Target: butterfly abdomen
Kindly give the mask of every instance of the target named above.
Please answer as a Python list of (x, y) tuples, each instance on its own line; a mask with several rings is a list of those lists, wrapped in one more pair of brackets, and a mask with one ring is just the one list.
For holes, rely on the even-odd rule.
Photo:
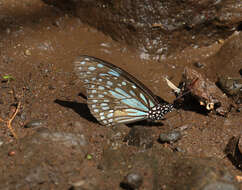
[(165, 104), (163, 105), (159, 104), (155, 106), (150, 109), (149, 112), (148, 119), (155, 120), (160, 120), (164, 118), (164, 115), (170, 112), (174, 109), (174, 105), (172, 104)]

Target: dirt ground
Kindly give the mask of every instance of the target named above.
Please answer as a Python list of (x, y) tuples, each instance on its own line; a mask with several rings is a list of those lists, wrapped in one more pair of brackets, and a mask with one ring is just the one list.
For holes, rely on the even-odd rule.
[[(12, 123), (13, 130), (19, 139), (15, 139), (5, 123), (1, 121), (0, 136), (0, 151), (1, 179), (2, 189), (67, 189), (82, 176), (92, 175), (93, 179), (100, 173), (98, 167), (103, 157), (105, 147), (118, 147), (127, 145), (123, 142), (123, 137), (128, 134), (132, 127), (124, 126), (111, 128), (99, 125), (90, 113), (86, 105), (86, 101), (79, 93), (85, 94), (85, 90), (75, 74), (72, 62), (79, 55), (90, 55), (106, 60), (122, 68), (140, 80), (156, 94), (168, 102), (172, 102), (176, 98), (165, 82), (164, 77), (169, 77), (175, 84), (179, 84), (185, 65), (194, 68), (194, 63), (214, 55), (224, 43), (215, 43), (207, 47), (187, 48), (179, 54), (161, 58), (160, 61), (154, 61), (147, 55), (129, 48), (122, 44), (116, 42), (95, 29), (81, 23), (79, 19), (46, 5), (40, 0), (9, 0), (0, 2), (0, 74), (1, 78), (0, 89), (0, 117), (5, 120), (12, 116), (18, 104), (21, 103), (20, 108)], [(232, 109), (226, 118), (212, 113), (206, 115), (189, 110), (179, 110), (179, 114), (175, 111), (167, 115), (161, 126), (151, 126), (145, 123), (140, 126), (151, 130), (154, 146), (151, 154), (155, 154), (162, 148), (170, 150), (170, 146), (166, 144), (160, 144), (157, 140), (161, 132), (166, 132), (176, 129), (185, 128), (182, 138), (173, 145), (187, 155), (200, 158), (214, 158), (234, 176), (242, 176), (241, 171), (236, 168), (225, 155), (224, 150), (230, 138), (241, 134), (242, 128), (242, 120), (241, 113)], [(72, 145), (63, 150), (61, 145), (52, 147), (40, 141), (41, 146), (35, 149), (33, 138), (37, 141), (36, 133), (41, 133), (43, 138), (48, 139), (48, 135), (43, 137), (46, 132), (40, 130), (42, 126), (55, 133), (55, 139), (52, 143), (71, 138)], [(33, 168), (35, 175), (39, 175), (36, 165), (45, 165), (46, 171), (53, 171), (51, 176), (45, 175), (40, 182), (30, 173)], [(205, 69), (201, 68), (199, 72), (204, 73), (208, 76), (214, 76), (215, 71), (210, 69), (208, 64)], [(115, 180), (111, 180), (110, 186), (106, 185), (99, 189), (120, 189)], [(128, 146), (126, 152), (140, 152), (138, 148)], [(75, 144), (75, 139), (84, 148), (78, 149)], [(120, 173), (118, 179), (121, 181), (124, 174)], [(35, 181), (35, 187), (27, 184)], [(242, 61), (238, 67), (242, 68)], [(125, 175), (129, 170), (124, 170)], [(219, 68), (216, 73), (223, 69)], [(115, 134), (121, 135), (117, 138)]]

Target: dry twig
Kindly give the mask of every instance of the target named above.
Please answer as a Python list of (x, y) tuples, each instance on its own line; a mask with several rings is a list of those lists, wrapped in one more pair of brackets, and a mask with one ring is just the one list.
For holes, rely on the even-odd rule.
[(12, 122), (16, 116), (16, 115), (19, 111), (21, 103), (22, 102), (19, 102), (16, 109), (14, 113), (10, 119), (6, 120), (2, 120), (4, 119), (0, 118), (0, 121), (6, 123), (7, 125), (7, 126), (12, 134), (16, 139), (18, 138), (16, 134), (13, 129), (11, 123), (12, 125)]

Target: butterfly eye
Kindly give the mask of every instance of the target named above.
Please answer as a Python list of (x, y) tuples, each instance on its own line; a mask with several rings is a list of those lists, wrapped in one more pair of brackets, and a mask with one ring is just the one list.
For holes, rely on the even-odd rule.
[(110, 126), (111, 125), (115, 125), (121, 123), (128, 123), (146, 119), (158, 120), (162, 119), (164, 115), (173, 109), (173, 104), (160, 104), (155, 95), (143, 84), (134, 77), (125, 71), (112, 64), (96, 58), (88, 56), (81, 56), (74, 62), (75, 66), (75, 70), (80, 79), (84, 82), (87, 92), (88, 101), (87, 101), (89, 109), (94, 116), (101, 124)]

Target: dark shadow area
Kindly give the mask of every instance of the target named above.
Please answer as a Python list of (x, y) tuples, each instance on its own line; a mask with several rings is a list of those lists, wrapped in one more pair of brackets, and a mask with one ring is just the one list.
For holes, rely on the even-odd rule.
[(41, 0), (45, 3), (51, 6), (56, 6), (62, 10), (63, 11), (68, 12), (66, 11), (71, 11), (75, 9), (76, 3), (78, 1), (74, 0), (60, 0), (56, 1), (50, 0)]
[(121, 182), (120, 185), (121, 188), (125, 190), (135, 190), (135, 188), (130, 187), (130, 185), (124, 182)]
[(84, 94), (80, 92), (78, 95), (79, 96), (86, 100), (87, 100), (86, 94), (85, 96)]
[(242, 31), (242, 23), (241, 21), (237, 27), (237, 30), (240, 31)]
[(180, 109), (186, 111), (190, 111), (198, 113), (202, 115), (209, 115), (207, 114), (211, 111), (209, 111), (204, 107), (206, 106), (201, 106), (195, 97), (190, 94), (188, 94), (184, 96), (180, 99), (175, 100), (173, 104), (174, 104), (175, 109), (180, 110)]
[(191, 91), (192, 85), (191, 87), (189, 86), (187, 87), (186, 83), (182, 82), (180, 82), (178, 86), (179, 89), (181, 89), (181, 92), (178, 94), (175, 93), (176, 97), (176, 98), (173, 103), (174, 104), (174, 108), (178, 110), (190, 111), (195, 112), (202, 115), (208, 115), (209, 111), (204, 107), (206, 106), (201, 106), (199, 103), (199, 102), (195, 96), (191, 93)]
[(54, 102), (64, 107), (70, 108), (80, 115), (82, 117), (88, 120), (89, 121), (96, 123), (98, 123), (98, 122), (92, 114), (91, 114), (89, 109), (86, 103), (79, 103), (71, 101), (67, 101), (56, 99)]
[(240, 152), (239, 145), (240, 136), (235, 137), (234, 135), (229, 141), (224, 151), (229, 160), (230, 160), (235, 167), (241, 171), (242, 171), (242, 153)]
[[(14, 13), (13, 15), (11, 11), (6, 11), (4, 12), (4, 16), (0, 17), (0, 38), (5, 38), (3, 37), (8, 35), (7, 29), (13, 32), (21, 30), (21, 27), (26, 26), (29, 28), (36, 28), (36, 26), (41, 25), (40, 27), (43, 27), (42, 20), (46, 18), (53, 21), (61, 16), (63, 16), (68, 13), (70, 15), (72, 15), (70, 11), (68, 10), (64, 11), (59, 9), (55, 7), (46, 5), (46, 7), (44, 6), (40, 6), (40, 9), (34, 12), (30, 11), (29, 12), (25, 12), (25, 10), (19, 10), (17, 9)], [(0, 13), (1, 11), (3, 9), (0, 9)], [(55, 25), (54, 22), (53, 25)]]
[(159, 126), (163, 126), (164, 124), (163, 123), (159, 121), (155, 122), (150, 120), (141, 120), (143, 121), (132, 122), (134, 123), (126, 124), (126, 125), (131, 128), (138, 125), (139, 126), (148, 127)]

